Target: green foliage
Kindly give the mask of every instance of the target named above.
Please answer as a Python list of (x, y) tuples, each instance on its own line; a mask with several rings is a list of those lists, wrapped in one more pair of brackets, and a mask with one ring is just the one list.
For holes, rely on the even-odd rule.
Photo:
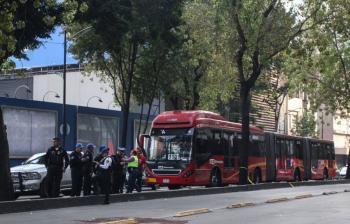
[(19, 58), (26, 58), (25, 49), (33, 49), (37, 47), (41, 44), (40, 38), (49, 38), (54, 26), (61, 23), (62, 5), (53, 0), (44, 1), (32, 0), (16, 0), (10, 1), (4, 0), (0, 0), (0, 28), (1, 26), (0, 35), (0, 43), (1, 47), (0, 52), (0, 64), (4, 63), (9, 57), (13, 56)]
[(303, 35), (303, 37), (300, 41), (300, 45), (292, 52), (292, 56), (289, 61), (289, 66), (288, 70), (292, 75), (291, 81), (294, 87), (297, 91), (302, 90), (308, 94), (313, 109), (315, 110), (323, 103), (329, 106), (332, 111), (338, 110), (350, 112), (350, 79), (349, 75), (350, 57), (349, 37), (350, 29), (350, 18), (349, 13), (350, 7), (348, 1), (328, 0), (322, 10), (324, 15), (324, 19), (323, 23)]
[(182, 38), (182, 44), (169, 55), (167, 64), (163, 76), (168, 77), (161, 82), (163, 94), (173, 102), (173, 106), (178, 109), (200, 109), (218, 110), (218, 101), (228, 102), (233, 97), (231, 93), (234, 91), (236, 84), (234, 76), (235, 70), (230, 56), (232, 51), (228, 44), (231, 37), (228, 27), (227, 16), (223, 16), (226, 12), (219, 3), (221, 1), (209, 0), (211, 1), (198, 0), (196, 1), (186, 1), (183, 11), (182, 17), (183, 23), (177, 34)]
[[(134, 90), (136, 99), (142, 101), (148, 101), (152, 95), (148, 88), (154, 83), (157, 84), (161, 68), (163, 64), (163, 59), (171, 47), (177, 40), (175, 29), (180, 23), (179, 18), (181, 14), (181, 1), (175, 0), (164, 1), (160, 0), (83, 0), (75, 2), (71, 12), (67, 19), (72, 19), (73, 22), (67, 29), (73, 42), (70, 50), (85, 66), (87, 74), (94, 72), (113, 87), (115, 100), (121, 107), (125, 120), (127, 120), (130, 109), (130, 100)], [(123, 122), (122, 145), (126, 145), (127, 122)], [(79, 10), (83, 4), (85, 2), (84, 10)], [(82, 34), (80, 30), (85, 30)]]
[(318, 133), (316, 130), (316, 121), (314, 116), (313, 113), (307, 112), (305, 112), (301, 117), (295, 116), (294, 115), (295, 123), (295, 127), (291, 130), (294, 135), (302, 136), (304, 137), (308, 137), (317, 138), (318, 134)]

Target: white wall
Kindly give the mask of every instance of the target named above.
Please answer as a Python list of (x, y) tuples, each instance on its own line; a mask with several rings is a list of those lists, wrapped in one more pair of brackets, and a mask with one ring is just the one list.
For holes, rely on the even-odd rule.
[[(93, 74), (89, 76), (85, 76), (80, 72), (67, 72), (67, 77), (66, 81), (67, 85), (66, 98), (66, 103), (72, 105), (87, 106), (87, 102), (89, 101), (88, 107), (91, 107), (105, 109), (116, 110), (120, 110), (120, 107), (114, 106), (113, 99), (114, 99), (113, 92), (112, 88), (108, 84), (101, 81), (97, 76)], [(38, 75), (33, 77), (33, 100), (43, 101), (44, 94), (46, 94), (44, 101), (48, 102), (63, 103), (63, 83), (62, 74), (49, 74), (47, 75)], [(56, 92), (60, 95), (60, 99), (55, 97), (56, 94), (48, 91), (52, 91)], [(99, 102), (98, 98), (92, 96), (97, 96), (101, 98), (103, 102)]]

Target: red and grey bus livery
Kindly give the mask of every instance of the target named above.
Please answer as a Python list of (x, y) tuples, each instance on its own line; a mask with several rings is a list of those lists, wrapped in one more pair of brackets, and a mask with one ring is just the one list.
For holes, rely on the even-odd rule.
[[(216, 186), (239, 183), (239, 149), (242, 148), (241, 124), (226, 121), (223, 117), (215, 113), (204, 111), (170, 111), (159, 114), (153, 121), (150, 136), (143, 135), (140, 140), (146, 152), (147, 158), (146, 174), (148, 184), (166, 185), (172, 188), (189, 185), (199, 185)], [(248, 173), (251, 181), (256, 183), (263, 181), (290, 181), (312, 179), (321, 179), (335, 176), (334, 148), (332, 141), (326, 141), (264, 132), (258, 127), (250, 126), (250, 144), (248, 160)]]

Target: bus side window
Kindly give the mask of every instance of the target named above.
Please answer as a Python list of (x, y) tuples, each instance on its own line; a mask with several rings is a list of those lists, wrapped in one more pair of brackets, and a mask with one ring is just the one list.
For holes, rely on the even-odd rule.
[(195, 156), (197, 164), (198, 165), (200, 165), (204, 163), (210, 158), (211, 154), (211, 144), (212, 140), (211, 136), (211, 131), (208, 129), (198, 129), (196, 137), (196, 149)]

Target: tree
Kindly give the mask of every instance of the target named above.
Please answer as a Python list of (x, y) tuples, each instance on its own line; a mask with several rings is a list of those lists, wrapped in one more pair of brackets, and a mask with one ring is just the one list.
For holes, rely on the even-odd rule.
[(281, 110), (281, 108), (288, 93), (288, 84), (287, 77), (280, 73), (278, 73), (282, 71), (276, 70), (274, 66), (269, 73), (270, 74), (265, 74), (263, 78), (265, 78), (263, 85), (263, 90), (261, 90), (261, 91), (264, 97), (263, 101), (274, 111), (275, 128), (275, 132), (277, 132), (279, 128), (279, 122)]
[[(240, 85), (240, 103), (242, 122), (242, 140), (244, 147), (239, 149), (240, 161), (240, 184), (247, 184), (248, 155), (250, 131), (249, 130), (250, 119), (249, 114), (251, 107), (251, 92), (263, 71), (270, 69), (271, 62), (275, 57), (293, 46), (293, 44), (302, 33), (315, 27), (319, 19), (319, 12), (322, 6), (323, 1), (314, 0), (305, 1), (302, 7), (288, 6), (285, 1), (275, 0), (264, 0), (259, 2), (251, 0), (242, 1), (240, 0), (235, 0), (224, 3), (228, 5), (234, 36), (232, 45), (237, 47), (237, 51), (232, 55), (237, 68)], [(311, 18), (315, 18), (316, 22), (311, 22)]]
[[(1, 71), (13, 66), (13, 62), (11, 62), (10, 57), (26, 58), (25, 49), (33, 49), (39, 46), (42, 38), (48, 38), (55, 25), (59, 24), (61, 20), (62, 6), (55, 1), (19, 0), (8, 1), (4, 0), (0, 0), (0, 43), (1, 47), (0, 52), (0, 65)], [(0, 200), (11, 200), (14, 198), (9, 166), (9, 150), (7, 138), (6, 127), (4, 124), (2, 111), (0, 107), (0, 191)]]
[(179, 29), (178, 36), (182, 37), (181, 41), (176, 49), (169, 54), (163, 77), (169, 77), (161, 80), (162, 91), (167, 99), (171, 102), (174, 109), (185, 109), (189, 110), (196, 109), (218, 110), (218, 100), (226, 103), (232, 98), (231, 94), (236, 85), (232, 74), (234, 70), (233, 64), (230, 59), (231, 49), (227, 47), (230, 36), (226, 18), (221, 14), (224, 10), (217, 0), (197, 0), (193, 1), (186, 1), (183, 8), (183, 13), (181, 18), (183, 22)]
[(304, 112), (302, 116), (301, 117), (295, 116), (294, 115), (295, 122), (295, 126), (292, 130), (292, 133), (295, 135), (306, 137), (308, 137), (317, 138), (318, 134), (318, 133), (316, 130), (316, 123), (314, 115), (312, 112)]
[(73, 44), (71, 50), (82, 63), (86, 64), (86, 69), (88, 73), (95, 72), (103, 79), (111, 85), (114, 91), (114, 96), (116, 101), (121, 107), (123, 118), (121, 146), (126, 146), (129, 113), (130, 109), (130, 102), (133, 84), (140, 61), (142, 61), (144, 50), (151, 46), (157, 38), (170, 43), (175, 37), (173, 30), (179, 25), (179, 16), (181, 12), (181, 1), (173, 0), (168, 1), (156, 0), (144, 0), (140, 1), (132, 0), (84, 0), (87, 9), (75, 16), (74, 22), (68, 29), (71, 33), (86, 27), (90, 27), (88, 34), (73, 40)]

